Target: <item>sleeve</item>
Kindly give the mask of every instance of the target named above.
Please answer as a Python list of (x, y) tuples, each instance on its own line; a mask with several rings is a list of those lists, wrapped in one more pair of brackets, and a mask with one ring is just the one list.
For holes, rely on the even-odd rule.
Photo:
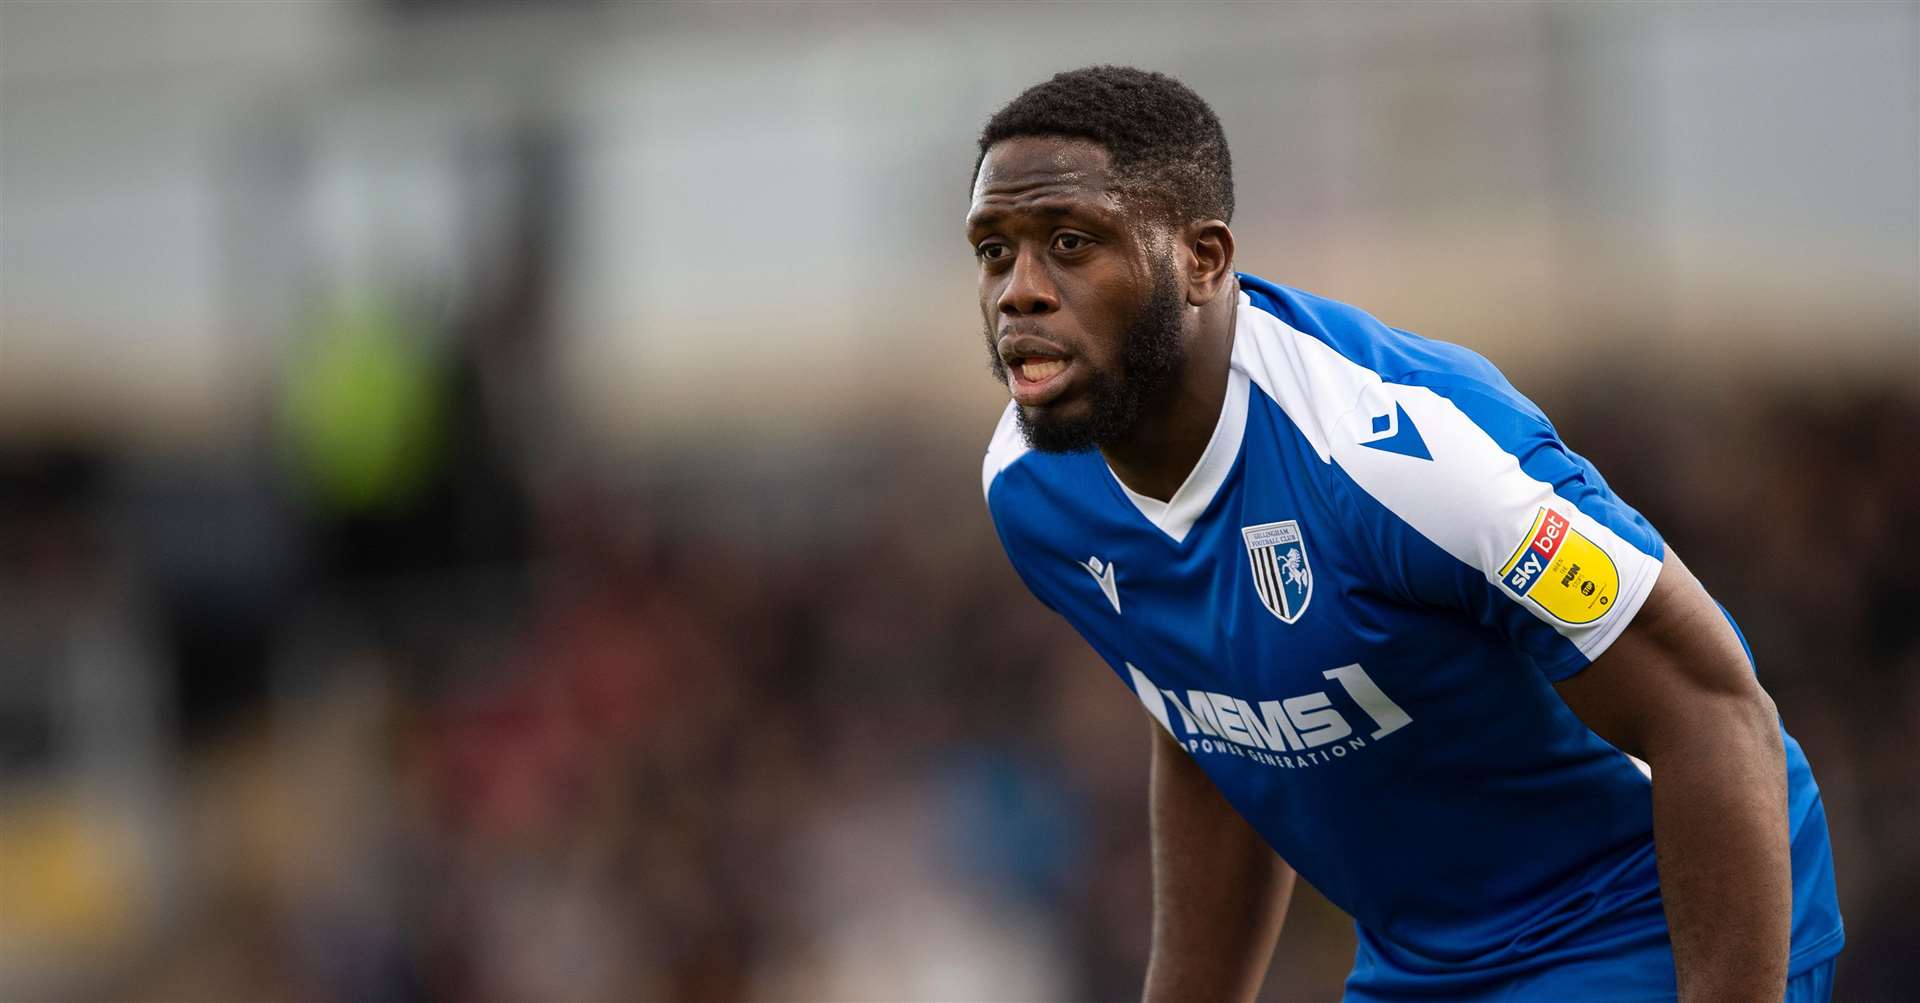
[(982, 486), (991, 522), (1010, 564), (1021, 581), (1038, 601), (1058, 615), (1059, 610), (1037, 586), (1020, 559), (1020, 555), (1031, 550), (1014, 545), (1009, 535), (1012, 531), (1008, 509), (1013, 503), (1008, 498), (1009, 489), (1004, 484), (1009, 468), (1030, 451), (1017, 425), (1015, 403), (1009, 402), (1002, 414), (983, 460), (982, 471)]
[(1368, 386), (1329, 435), (1332, 457), (1373, 505), (1373, 519), (1364, 519), (1389, 587), (1416, 604), (1458, 609), (1503, 633), (1555, 682), (1571, 676), (1600, 656), (1633, 618), (1659, 575), (1664, 542), (1648, 521), (1618, 498), (1588, 461), (1566, 448), (1539, 409), (1510, 389), (1445, 375), (1418, 374)]

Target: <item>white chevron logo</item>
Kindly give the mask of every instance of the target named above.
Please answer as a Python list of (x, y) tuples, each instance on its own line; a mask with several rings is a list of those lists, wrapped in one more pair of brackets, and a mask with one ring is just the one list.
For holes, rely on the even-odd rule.
[(1118, 593), (1115, 566), (1111, 564), (1104, 564), (1098, 556), (1091, 556), (1086, 561), (1078, 562), (1097, 582), (1117, 614), (1121, 613), (1121, 605)]

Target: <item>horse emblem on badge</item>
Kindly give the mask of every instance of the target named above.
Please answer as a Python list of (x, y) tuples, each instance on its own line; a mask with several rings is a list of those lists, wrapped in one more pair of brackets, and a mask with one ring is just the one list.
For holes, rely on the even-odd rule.
[(1264, 606), (1275, 616), (1286, 623), (1295, 623), (1304, 612), (1312, 596), (1313, 576), (1298, 521), (1289, 520), (1242, 528), (1255, 588)]

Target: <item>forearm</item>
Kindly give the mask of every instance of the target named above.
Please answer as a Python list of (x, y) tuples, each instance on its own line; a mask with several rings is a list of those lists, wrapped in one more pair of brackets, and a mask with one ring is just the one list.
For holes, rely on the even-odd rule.
[(1671, 934), (1680, 998), (1685, 1003), (1781, 1000), (1787, 973), (1792, 905), (1784, 755), (1773, 704), (1760, 694), (1697, 722), (1700, 726), (1650, 759), (1653, 767), (1654, 834), (1661, 890)]
[(1249, 824), (1232, 809), (1197, 764), (1156, 726), (1150, 792), (1152, 819), (1154, 916), (1152, 946), (1144, 992), (1147, 1002), (1252, 1000), (1261, 986), (1294, 884), (1294, 874)]

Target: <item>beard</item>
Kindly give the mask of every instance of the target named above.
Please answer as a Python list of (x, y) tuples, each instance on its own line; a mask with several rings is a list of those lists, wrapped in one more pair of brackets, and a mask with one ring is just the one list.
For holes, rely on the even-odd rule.
[[(1016, 422), (1031, 449), (1048, 453), (1081, 453), (1121, 439), (1134, 429), (1147, 402), (1172, 381), (1187, 359), (1181, 336), (1182, 302), (1170, 261), (1154, 264), (1152, 292), (1123, 331), (1121, 360), (1117, 370), (1090, 368), (1082, 391), (1090, 406), (1078, 417), (1064, 417), (1040, 408), (1016, 407)], [(994, 332), (990, 324), (987, 330), (991, 372), (1004, 389), (1009, 374), (994, 345)]]

